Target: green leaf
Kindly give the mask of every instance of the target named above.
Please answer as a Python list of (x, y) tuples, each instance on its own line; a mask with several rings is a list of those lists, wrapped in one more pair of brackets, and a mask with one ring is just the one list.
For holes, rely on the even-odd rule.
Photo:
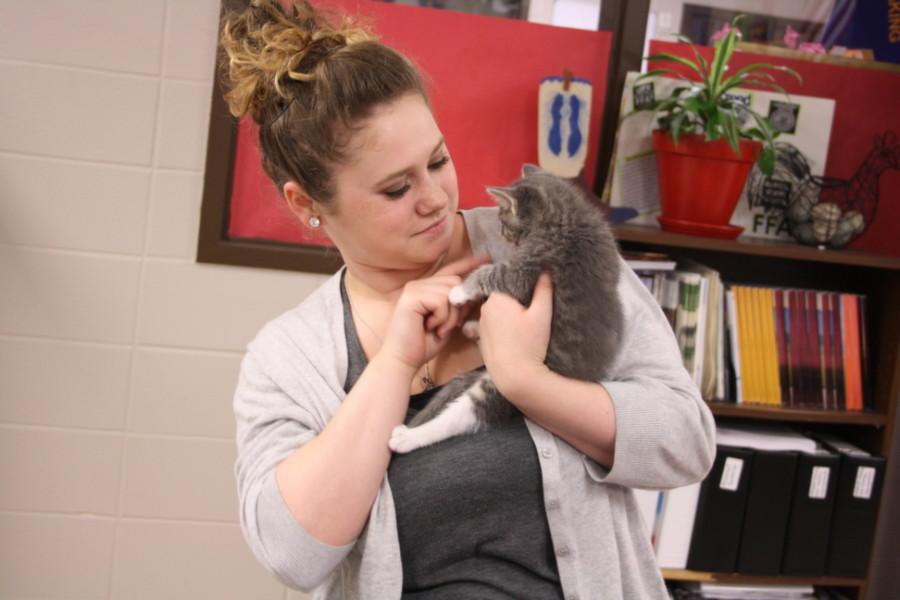
[(719, 85), (737, 41), (737, 29), (735, 25), (739, 20), (740, 14), (733, 22), (732, 28), (727, 35), (716, 47), (710, 73), (710, 84), (711, 92), (714, 97), (717, 95)]
[(770, 178), (773, 175), (776, 161), (776, 150), (774, 146), (770, 147), (766, 146), (763, 150), (758, 161), (759, 167), (763, 174)]
[(635, 85), (644, 80), (663, 74), (671, 74), (682, 80), (693, 84), (695, 81), (686, 77), (681, 73), (673, 69), (660, 68), (650, 71), (639, 76), (634, 83)]
[(668, 53), (662, 53), (658, 54), (652, 55), (645, 57), (648, 62), (652, 61), (657, 62), (673, 62), (688, 67), (696, 73), (703, 79), (704, 77), (704, 73), (698, 65), (688, 59)]

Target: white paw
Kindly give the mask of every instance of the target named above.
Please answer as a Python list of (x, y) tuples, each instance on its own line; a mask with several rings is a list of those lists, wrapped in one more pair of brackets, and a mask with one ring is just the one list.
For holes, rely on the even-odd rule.
[(465, 337), (472, 340), (476, 340), (480, 338), (479, 329), (479, 321), (475, 320), (469, 320), (464, 323), (462, 327), (462, 332)]
[(399, 425), (393, 429), (390, 439), (388, 443), (389, 447), (393, 452), (403, 454), (408, 453), (418, 448), (422, 445), (418, 439), (414, 428), (412, 429), (404, 425)]
[(468, 293), (464, 285), (461, 284), (454, 287), (450, 290), (448, 298), (450, 303), (457, 306), (461, 306), (474, 299), (476, 297)]

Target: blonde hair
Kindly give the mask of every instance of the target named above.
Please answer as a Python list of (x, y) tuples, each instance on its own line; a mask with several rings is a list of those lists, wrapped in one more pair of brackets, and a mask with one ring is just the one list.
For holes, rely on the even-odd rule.
[(264, 169), (280, 191), (286, 181), (296, 181), (316, 202), (325, 203), (333, 196), (332, 166), (347, 159), (345, 149), (351, 134), (373, 108), (411, 92), (419, 93), (427, 102), (427, 94), (417, 70), (403, 55), (380, 42), (356, 20), (325, 13), (303, 0), (284, 6), (276, 0), (253, 0), (245, 11), (225, 15), (219, 40), (225, 53), (221, 64), (226, 90), (224, 97), (233, 115), (239, 118), (248, 115), (259, 125), (259, 143)]

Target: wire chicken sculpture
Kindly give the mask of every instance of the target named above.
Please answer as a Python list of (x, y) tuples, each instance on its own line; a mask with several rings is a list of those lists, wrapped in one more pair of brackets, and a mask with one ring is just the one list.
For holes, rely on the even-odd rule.
[(833, 248), (842, 248), (860, 236), (874, 219), (877, 210), (879, 191), (879, 178), (884, 171), (900, 168), (900, 144), (895, 133), (889, 131), (875, 138), (873, 149), (850, 180), (812, 175), (806, 157), (794, 146), (785, 142), (777, 142), (777, 160), (773, 176), (767, 177), (755, 167), (748, 180), (747, 195), (750, 208), (763, 207), (768, 210), (783, 211), (788, 228), (792, 236), (803, 244)]
[(810, 175), (808, 171), (792, 192), (785, 210), (785, 215), (791, 233), (795, 239), (804, 244), (834, 248), (842, 248), (860, 236), (874, 220), (878, 204), (880, 174), (891, 169), (900, 169), (900, 146), (895, 132), (889, 131), (875, 139), (874, 147), (852, 178), (848, 180)]

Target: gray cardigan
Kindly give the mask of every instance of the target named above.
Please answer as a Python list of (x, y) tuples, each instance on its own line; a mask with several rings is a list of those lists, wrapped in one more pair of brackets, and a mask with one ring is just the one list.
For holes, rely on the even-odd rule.
[[(544, 429), (525, 420), (541, 461), (545, 507), (565, 598), (582, 600), (667, 598), (645, 526), (630, 488), (667, 489), (702, 480), (710, 467), (715, 453), (714, 420), (682, 363), (674, 335), (658, 305), (631, 270), (623, 262), (619, 288), (627, 321), (623, 344), (609, 379), (601, 382), (613, 400), (616, 422), (615, 460), (611, 470), (602, 467)], [(274, 472), (280, 462), (323, 429), (344, 398), (347, 356), (338, 274), (296, 307), (268, 323), (248, 346), (234, 400), (238, 453), (236, 472), (242, 531), (256, 558), (288, 586), (315, 591), (315, 600), (383, 600), (401, 597), (402, 575), (393, 500), (387, 478), (383, 481), (364, 531), (354, 543), (338, 547), (321, 543), (302, 528), (292, 516), (277, 487)], [(495, 209), (476, 209), (463, 213), (474, 252), (502, 260), (511, 250), (499, 234)]]

